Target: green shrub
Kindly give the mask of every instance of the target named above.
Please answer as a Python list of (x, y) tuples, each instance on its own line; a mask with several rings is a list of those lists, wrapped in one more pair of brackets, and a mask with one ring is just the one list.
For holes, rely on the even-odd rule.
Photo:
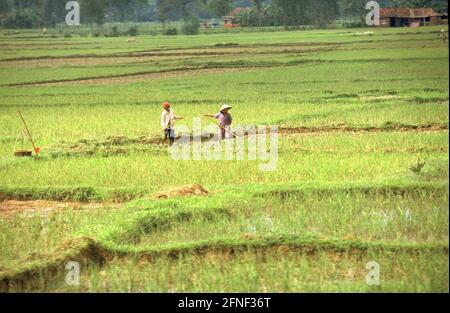
[(25, 8), (27, 9), (20, 9), (18, 10), (13, 14), (9, 16), (5, 19), (3, 23), (6, 28), (32, 28), (36, 26), (37, 24), (37, 17), (33, 10), (29, 8)]
[(185, 24), (184, 24), (182, 29), (184, 34), (189, 35), (195, 35), (199, 34), (201, 24), (200, 23), (198, 19), (195, 18), (185, 21)]
[(128, 31), (127, 30), (128, 35), (133, 36), (137, 36), (139, 33), (137, 26), (133, 26), (131, 27), (130, 27)]
[(343, 26), (346, 28), (359, 28), (367, 26), (363, 21), (359, 21), (355, 22), (351, 22), (343, 23)]
[(165, 32), (165, 35), (177, 35), (178, 32), (176, 28), (174, 27), (170, 27), (172, 28), (168, 28)]
[(118, 28), (117, 26), (113, 26), (111, 30), (110, 35), (112, 37), (116, 37), (120, 36), (120, 31), (119, 33)]

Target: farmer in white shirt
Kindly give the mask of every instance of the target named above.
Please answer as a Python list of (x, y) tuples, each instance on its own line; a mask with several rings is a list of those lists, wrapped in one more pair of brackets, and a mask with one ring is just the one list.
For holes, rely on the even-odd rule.
[(174, 130), (173, 125), (177, 119), (182, 119), (182, 117), (180, 116), (176, 116), (173, 111), (170, 107), (170, 103), (166, 101), (163, 104), (164, 111), (162, 112), (161, 119), (161, 125), (165, 132), (165, 138), (164, 140), (168, 139), (170, 140), (170, 144), (173, 144), (175, 139), (175, 134)]

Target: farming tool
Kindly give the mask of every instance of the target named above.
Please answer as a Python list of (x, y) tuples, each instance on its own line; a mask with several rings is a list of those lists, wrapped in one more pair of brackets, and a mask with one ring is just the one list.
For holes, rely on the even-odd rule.
[[(23, 149), (24, 140), (25, 136), (25, 132), (23, 129), (22, 131), (18, 136), (14, 145), (14, 156), (21, 157), (28, 156), (32, 156), (32, 151), (26, 150)], [(30, 132), (22, 114), (19, 110), (18, 112), (25, 127), (26, 132), (28, 136), (33, 147), (35, 153), (37, 154), (41, 151), (39, 147), (36, 147), (33, 140)], [(22, 149), (16, 150), (16, 145), (21, 135), (22, 139)]]
[(234, 139), (235, 138), (238, 137), (236, 134), (231, 131), (230, 131), (221, 125), (217, 121), (206, 114), (202, 115), (205, 117), (206, 117), (212, 121), (218, 126), (226, 132), (232, 135)]

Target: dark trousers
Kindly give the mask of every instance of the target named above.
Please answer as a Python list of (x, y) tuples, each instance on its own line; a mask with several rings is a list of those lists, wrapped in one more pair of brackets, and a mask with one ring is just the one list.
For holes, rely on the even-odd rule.
[(174, 129), (170, 128), (169, 128), (165, 130), (165, 139), (169, 139), (170, 140), (170, 144), (173, 144), (175, 140), (175, 134)]

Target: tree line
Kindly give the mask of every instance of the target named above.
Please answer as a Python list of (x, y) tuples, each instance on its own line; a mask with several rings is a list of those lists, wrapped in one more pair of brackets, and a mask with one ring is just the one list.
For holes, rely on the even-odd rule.
[[(218, 19), (238, 7), (245, 8), (235, 19), (243, 26), (283, 26), (287, 28), (298, 28), (304, 25), (315, 25), (322, 26), (333, 24), (336, 19), (344, 17), (350, 17), (362, 22), (366, 13), (365, 6), (368, 0), (78, 0), (81, 10), (81, 22), (100, 25), (106, 22), (145, 22), (158, 21), (162, 23), (164, 30), (168, 21), (183, 21), (187, 31), (190, 26), (194, 34), (200, 26), (200, 20), (205, 21), (214, 18)], [(3, 26), (10, 28), (52, 27), (64, 22), (67, 13), (65, 6), (67, 1), (57, 0), (0, 0), (0, 19)], [(380, 0), (380, 5), (384, 7), (430, 7), (447, 12), (449, 3), (445, 0)]]

